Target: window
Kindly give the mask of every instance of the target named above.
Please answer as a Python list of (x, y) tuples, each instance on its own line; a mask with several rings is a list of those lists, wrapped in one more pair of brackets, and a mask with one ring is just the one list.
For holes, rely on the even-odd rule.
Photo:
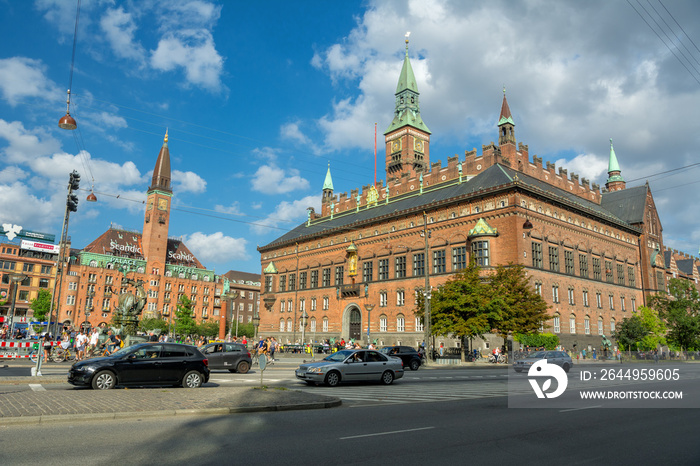
[(397, 293), (397, 306), (403, 306), (404, 304), (405, 297), (404, 290), (398, 290)]
[(610, 321), (610, 330), (611, 334), (615, 332), (615, 325), (616, 323), (614, 318), (613, 317)]
[(605, 261), (605, 273), (606, 281), (610, 283), (614, 282), (613, 276), (612, 263), (611, 261)]
[(627, 267), (628, 273), (628, 282), (630, 287), (634, 287), (636, 286), (636, 282), (635, 277), (634, 268), (630, 266)]
[(406, 276), (406, 256), (395, 257), (395, 278), (405, 278)]
[(532, 266), (536, 268), (543, 269), (543, 260), (542, 245), (541, 243), (533, 242), (532, 245)]
[(336, 266), (335, 269), (335, 284), (336, 286), (341, 285), (343, 284), (344, 272), (344, 266)]
[(327, 317), (324, 317), (322, 323), (322, 327), (324, 332), (328, 332), (329, 330), (329, 322)]
[(570, 305), (574, 305), (575, 304), (574, 299), (574, 289), (572, 288), (568, 288), (568, 300)]
[(583, 254), (579, 254), (579, 256), (580, 276), (584, 278), (588, 278), (589, 277), (588, 268), (588, 259), (587, 255)]
[(424, 328), (422, 320), (420, 317), (416, 317), (415, 320), (415, 328), (417, 332), (423, 332), (424, 330)]
[(294, 291), (296, 288), (296, 274), (290, 274), (289, 277), (289, 291)]
[(460, 246), (462, 247), (453, 248), (452, 253), (453, 257), (453, 261), (452, 270), (455, 272), (459, 271), (465, 268), (467, 264), (466, 260), (466, 246)]
[(328, 309), (329, 311), (329, 297), (323, 297), (323, 310), (327, 311)]
[(542, 285), (540, 282), (536, 282), (535, 285), (535, 292), (539, 295), (541, 296), (542, 294)]
[(433, 273), (437, 274), (446, 272), (446, 267), (445, 250), (439, 250), (433, 252)]
[(576, 319), (574, 315), (571, 315), (569, 321), (570, 319), (570, 332), (571, 334), (575, 334), (576, 332)]
[(311, 311), (316, 311), (317, 307), (317, 301), (315, 297), (314, 297), (312, 298), (311, 299)]
[(425, 253), (418, 253), (413, 255), (413, 276), (425, 276)]
[(633, 311), (636, 311), (636, 300), (633, 296), (631, 299), (631, 306)]
[(49, 279), (44, 278), (40, 278), (39, 281), (39, 287), (42, 288), (48, 288), (49, 286)]
[(387, 330), (387, 319), (386, 315), (381, 315), (379, 320), (380, 324), (380, 332), (386, 332)]
[(280, 332), (284, 332), (285, 330), (285, 321), (284, 319), (280, 319), (280, 323), (279, 330)]
[(318, 270), (313, 270), (312, 272), (311, 270), (310, 287), (313, 289), (318, 288)]
[(614, 297), (611, 293), (609, 296), (609, 302), (610, 310), (614, 310)]
[(322, 272), (322, 287), (326, 287), (330, 286), (330, 282), (331, 272), (330, 268), (324, 268)]
[(383, 291), (379, 293), (380, 301), (379, 306), (382, 307), (386, 307), (387, 305), (387, 293), (384, 291)]
[(292, 300), (291, 299), (287, 301), (289, 302), (288, 303), (287, 308), (290, 313), (294, 311), (294, 304)]
[(403, 315), (401, 314), (400, 313), (397, 317), (397, 332), (404, 332), (405, 330), (405, 319)]
[(590, 318), (587, 316), (584, 320), (584, 332), (586, 335), (590, 335)]
[(316, 332), (316, 320), (315, 318), (311, 318), (310, 321), (310, 331), (312, 332)]
[(299, 277), (299, 289), (302, 290), (306, 289), (307, 285), (307, 272), (300, 272)]
[(66, 299), (66, 305), (74, 305), (75, 303), (75, 296), (73, 295), (68, 295)]
[(555, 246), (549, 246), (549, 269), (552, 271), (559, 272), (559, 248)]
[(657, 271), (657, 289), (661, 291), (665, 291), (664, 272), (660, 271)]
[(598, 320), (598, 333), (599, 335), (603, 335), (604, 333), (604, 328), (603, 321), (602, 317), (599, 317)]
[(285, 313), (286, 303), (283, 299), (280, 303), (280, 312)]
[(42, 265), (41, 268), (41, 273), (44, 274), (50, 274), (52, 270), (52, 267), (47, 265)]
[(583, 303), (584, 307), (589, 307), (588, 292), (589, 291), (585, 290), (583, 292)]
[(555, 315), (553, 319), (553, 329), (554, 333), (560, 333), (560, 317), (557, 315)]
[(617, 264), (617, 283), (620, 285), (625, 285), (625, 280), (624, 265), (622, 264)]
[(77, 290), (77, 282), (69, 282), (68, 286), (68, 290)]
[(565, 273), (569, 275), (573, 275), (575, 274), (574, 269), (574, 255), (573, 251), (565, 251)]
[(279, 290), (280, 292), (284, 292), (286, 289), (286, 276), (282, 275), (281, 275), (279, 279)]
[(625, 302), (625, 297), (623, 296), (619, 299), (621, 299), (621, 309), (623, 312), (626, 311)]
[(273, 284), (272, 280), (272, 276), (266, 276), (265, 279), (265, 291), (268, 292), (272, 292), (272, 288)]
[(592, 257), (593, 273), (593, 278), (596, 280), (601, 280), (602, 278), (601, 273), (601, 269), (600, 258), (594, 257), (593, 259)]
[(558, 285), (553, 285), (552, 288), (552, 295), (553, 303), (559, 303)]
[(602, 309), (602, 297), (600, 292), (597, 292), (596, 295), (596, 304), (598, 309)]
[(489, 241), (473, 241), (472, 244), (472, 254), (478, 266), (489, 266)]
[[(305, 311), (306, 306), (305, 305), (305, 298), (301, 298), (299, 301), (299, 305), (298, 310), (301, 312)], [(251, 306), (250, 303), (249, 306)], [(250, 308), (249, 310), (251, 310)]]
[(388, 280), (389, 278), (389, 259), (381, 259), (378, 263), (378, 279), (381, 280)]
[[(23, 266), (23, 272), (30, 272), (30, 273), (34, 271), (34, 264), (24, 263)], [(89, 275), (93, 275), (95, 274), (91, 274)]]
[(290, 318), (288, 319), (287, 320), (287, 332), (291, 332), (292, 330), (292, 319)]
[(373, 278), (373, 262), (368, 261), (363, 263), (363, 282), (371, 282)]

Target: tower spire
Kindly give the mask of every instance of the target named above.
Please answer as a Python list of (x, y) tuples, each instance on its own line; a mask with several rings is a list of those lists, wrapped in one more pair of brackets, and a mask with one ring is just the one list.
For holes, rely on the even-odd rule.
[(506, 89), (504, 84), (503, 91), (503, 98), (501, 110), (498, 123), (497, 125), (499, 129), (499, 145), (502, 146), (509, 143), (515, 146), (514, 123), (506, 96)]
[(170, 187), (171, 177), (170, 158), (168, 144), (168, 131), (166, 128), (166, 131), (163, 144), (159, 153), (153, 173), (151, 186), (149, 188), (149, 192), (156, 189), (170, 193), (172, 192)]
[(612, 137), (610, 140), (610, 151), (608, 169), (608, 174), (609, 176), (605, 186), (608, 191), (614, 191), (618, 190), (625, 189), (626, 184), (622, 176), (618, 161), (614, 150)]

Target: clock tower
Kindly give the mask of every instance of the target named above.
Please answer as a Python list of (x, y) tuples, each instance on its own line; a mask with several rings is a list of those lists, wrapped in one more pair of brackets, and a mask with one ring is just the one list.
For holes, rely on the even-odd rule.
[(430, 165), (429, 158), (429, 151), (430, 131), (421, 119), (419, 104), (419, 94), (408, 54), (408, 33), (406, 39), (406, 52), (395, 95), (395, 107), (394, 118), (388, 129), (384, 132), (386, 148), (386, 165), (387, 179), (407, 174), (412, 178), (427, 171)]
[(152, 181), (147, 193), (146, 210), (142, 238), (142, 251), (149, 268), (148, 273), (154, 268), (165, 270), (170, 212), (171, 207), (172, 191), (170, 186), (171, 178), (170, 159), (168, 145), (168, 135), (166, 131), (163, 144), (159, 153), (153, 174)]

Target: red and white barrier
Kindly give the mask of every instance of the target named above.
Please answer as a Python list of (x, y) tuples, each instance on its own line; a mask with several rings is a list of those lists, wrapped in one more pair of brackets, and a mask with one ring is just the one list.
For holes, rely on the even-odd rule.
[[(4, 341), (0, 342), (0, 348), (11, 348), (15, 349), (26, 348), (30, 348), (37, 343), (42, 349), (44, 342), (40, 340), (38, 341), (33, 341), (11, 342)], [(13, 358), (11, 359), (20, 358), (28, 358), (31, 356), (27, 354), (20, 355), (16, 352), (4, 351), (0, 351), (0, 359), (7, 358), (5, 359)], [(51, 346), (55, 346), (61, 343), (60, 341), (50, 341)]]
[(31, 347), (34, 343), (33, 341), (25, 342), (11, 342), (3, 341), (1, 342), (0, 343), (0, 348), (26, 348)]

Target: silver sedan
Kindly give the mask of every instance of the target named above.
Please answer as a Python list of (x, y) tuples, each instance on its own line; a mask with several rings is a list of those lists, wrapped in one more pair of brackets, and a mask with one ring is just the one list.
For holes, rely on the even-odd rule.
[(334, 353), (318, 362), (302, 364), (296, 371), (296, 377), (311, 385), (323, 383), (332, 388), (342, 382), (363, 381), (378, 381), (388, 386), (396, 379), (403, 377), (404, 371), (401, 359), (385, 355), (377, 350), (342, 350)]

